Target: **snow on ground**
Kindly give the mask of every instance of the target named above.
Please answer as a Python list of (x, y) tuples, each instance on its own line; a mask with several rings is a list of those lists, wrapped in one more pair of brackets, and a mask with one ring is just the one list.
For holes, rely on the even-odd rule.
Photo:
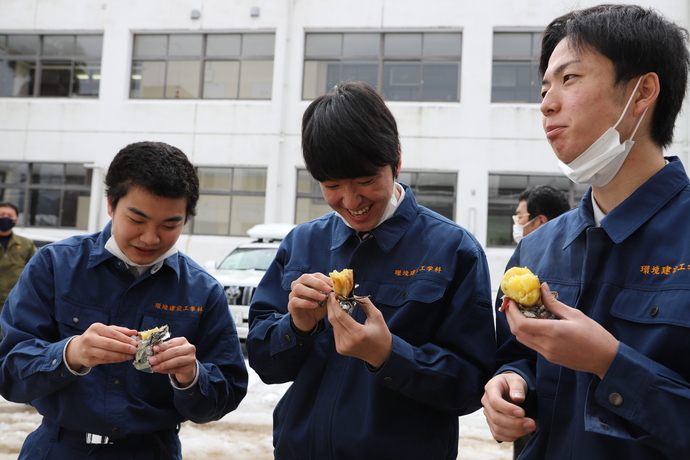
[[(183, 424), (180, 434), (185, 460), (272, 460), (272, 411), (290, 384), (265, 385), (249, 367), (249, 386), (247, 395), (237, 410), (229, 414), (219, 421), (201, 425), (190, 423)], [(481, 410), (460, 419), (459, 460), (512, 460), (512, 443), (498, 444), (491, 436)], [(0, 460), (16, 460), (24, 438), (39, 425), (41, 417), (31, 406), (23, 404), (15, 404), (0, 399)]]

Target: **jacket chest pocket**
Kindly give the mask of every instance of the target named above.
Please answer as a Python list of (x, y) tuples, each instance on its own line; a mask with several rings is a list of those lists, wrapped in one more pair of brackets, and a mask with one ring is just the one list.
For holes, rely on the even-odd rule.
[(60, 339), (82, 334), (90, 326), (95, 323), (109, 324), (109, 315), (107, 311), (100, 310), (84, 305), (78, 305), (64, 298), (56, 297), (55, 303), (56, 307), (55, 313), (60, 335)]
[(611, 308), (612, 322), (609, 329), (617, 339), (648, 357), (672, 369), (682, 372), (690, 371), (690, 363), (686, 349), (688, 343), (690, 328), (690, 316), (687, 312), (690, 301), (690, 290), (668, 290), (658, 291), (624, 290), (617, 296)]

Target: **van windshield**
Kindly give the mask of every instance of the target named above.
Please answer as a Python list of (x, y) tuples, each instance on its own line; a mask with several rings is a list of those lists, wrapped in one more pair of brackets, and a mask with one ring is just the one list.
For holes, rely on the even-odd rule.
[(236, 248), (222, 261), (218, 268), (222, 270), (259, 270), (266, 271), (276, 254), (278, 248)]

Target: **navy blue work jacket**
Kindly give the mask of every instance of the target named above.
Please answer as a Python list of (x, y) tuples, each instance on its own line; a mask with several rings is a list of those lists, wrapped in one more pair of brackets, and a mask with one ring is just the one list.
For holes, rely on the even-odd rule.
[(537, 418), (539, 429), (519, 459), (597, 460), (690, 459), (690, 301), (690, 186), (684, 167), (676, 157), (671, 157), (668, 164), (607, 215), (597, 229), (593, 217), (591, 189), (584, 196), (579, 207), (549, 222), (522, 240), (508, 266), (526, 266), (558, 293), (560, 302), (580, 310), (606, 328), (620, 341), (619, 350), (603, 380), (592, 374), (575, 371), (553, 364), (519, 344), (510, 333), (504, 314), (497, 313), (500, 372), (512, 368), (525, 377), (530, 388), (529, 399), (536, 401), (536, 411), (528, 415)]
[[(275, 260), (258, 286), (250, 311), (250, 329), (247, 344), (250, 364), (266, 383), (294, 381), (274, 411), (275, 459), (317, 460), (365, 458), (423, 459), (457, 459), (458, 417), (479, 409), (484, 384), (494, 371), (495, 344), (488, 268), (484, 252), (473, 236), (458, 225), (417, 204), (411, 190), (406, 186), (405, 197), (394, 215), (373, 230), (373, 237), (360, 242), (352, 229), (333, 213), (296, 227), (282, 243)], [(324, 331), (311, 337), (298, 336), (292, 328), (287, 308), (291, 283), (304, 273), (324, 273), (345, 268), (354, 269), (355, 295), (370, 295), (373, 303), (382, 313), (393, 336), (392, 354), (377, 372), (371, 372), (364, 361), (340, 355), (336, 352), (332, 330), (326, 318)], [(360, 307), (356, 307), (353, 317), (361, 323), (366, 319)]]

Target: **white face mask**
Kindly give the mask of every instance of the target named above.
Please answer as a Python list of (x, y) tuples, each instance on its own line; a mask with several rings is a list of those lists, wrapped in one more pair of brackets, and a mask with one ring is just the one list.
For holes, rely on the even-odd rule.
[(535, 218), (531, 220), (525, 224), (519, 225), (521, 224), (513, 224), (513, 229), (512, 233), (513, 235), (513, 239), (517, 245), (520, 241), (524, 236), (524, 228), (532, 223), (536, 218), (535, 216)]
[(598, 187), (602, 187), (608, 184), (615, 176), (622, 166), (634, 144), (632, 140), (646, 113), (646, 108), (635, 128), (630, 138), (621, 145), (619, 132), (615, 129), (621, 122), (630, 105), (642, 78), (640, 77), (621, 116), (614, 126), (609, 129), (587, 149), (568, 165), (560, 161), (558, 165), (562, 172), (574, 182), (580, 184), (587, 184)]

